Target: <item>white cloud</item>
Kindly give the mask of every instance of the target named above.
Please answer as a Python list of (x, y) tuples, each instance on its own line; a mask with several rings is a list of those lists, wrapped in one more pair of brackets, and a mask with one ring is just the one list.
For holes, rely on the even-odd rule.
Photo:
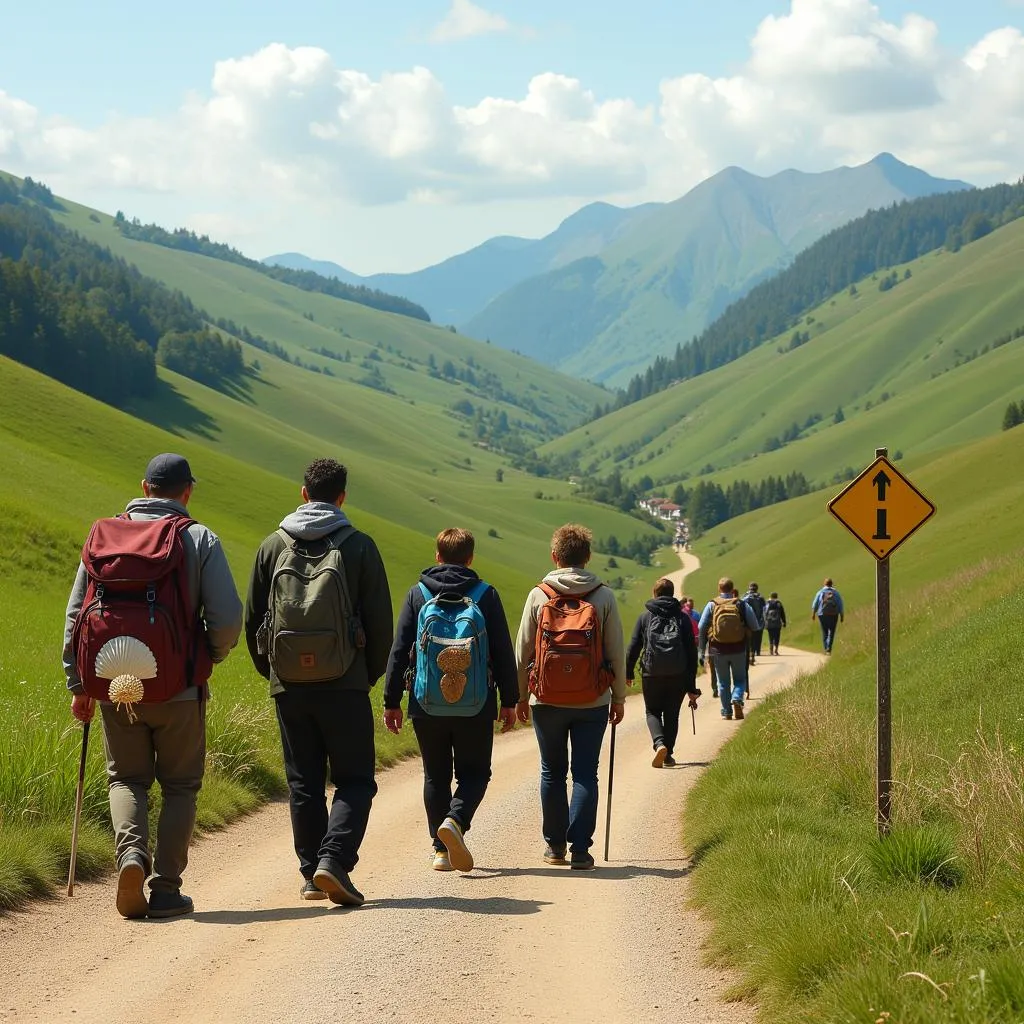
[(272, 44), (252, 54), (217, 62), (208, 90), (187, 96), (175, 115), (165, 118), (113, 118), (89, 130), (46, 115), (27, 102), (0, 91), (0, 166), (40, 176), (70, 192), (104, 187), (185, 195), (194, 210), (210, 209), (228, 198), (311, 209), (317, 204), (446, 204), (528, 198), (672, 198), (729, 163), (767, 174), (789, 166), (816, 169), (864, 160), (886, 149), (937, 174), (982, 182), (1018, 177), (1024, 168), (1024, 34), (1012, 27), (993, 31), (960, 55), (942, 48), (936, 23), (915, 14), (891, 23), (871, 0), (793, 0), (788, 14), (764, 18), (752, 39), (749, 60), (728, 78), (686, 73), (662, 82), (656, 107), (641, 106), (629, 98), (602, 98), (583, 82), (554, 72), (535, 76), (519, 97), (484, 96), (472, 105), (455, 105), (434, 73), (423, 66), (374, 76), (338, 65), (323, 49)]
[(429, 37), (431, 42), (440, 43), (456, 41), (487, 34), (508, 32), (512, 27), (504, 16), (487, 10), (467, 0), (452, 0), (451, 7), (443, 19), (432, 30)]

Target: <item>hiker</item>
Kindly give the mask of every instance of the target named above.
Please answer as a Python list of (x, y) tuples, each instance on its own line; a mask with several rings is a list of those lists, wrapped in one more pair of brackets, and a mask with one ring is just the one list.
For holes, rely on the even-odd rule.
[(663, 578), (654, 584), (652, 600), (646, 601), (646, 609), (637, 619), (626, 656), (627, 686), (633, 686), (635, 667), (640, 663), (646, 718), (654, 750), (652, 766), (656, 768), (676, 766), (673, 755), (684, 694), (688, 696), (690, 707), (696, 709), (699, 692), (696, 687), (697, 649), (690, 617), (673, 595), (674, 587), (671, 579)]
[[(301, 491), (303, 504), (283, 519), (280, 528), (263, 541), (255, 557), (246, 605), (244, 634), (255, 670), (269, 680), (282, 742), (294, 844), (303, 880), (300, 899), (329, 899), (335, 904), (360, 905), (365, 899), (351, 881), (376, 788), (375, 776), (374, 717), (368, 691), (384, 673), (393, 636), (393, 615), (386, 571), (374, 541), (351, 524), (341, 507), (346, 499), (347, 469), (333, 459), (319, 458), (307, 466)], [(335, 790), (329, 814), (325, 798), (326, 767)]]
[(747, 632), (757, 628), (754, 614), (747, 603), (740, 599), (731, 579), (724, 576), (719, 582), (719, 596), (708, 603), (701, 616), (699, 627), (699, 664), (704, 664), (706, 654), (710, 656), (721, 700), (721, 716), (728, 720), (744, 718), (744, 698), (747, 687), (748, 670), (747, 657)]
[[(525, 724), (532, 718), (541, 758), (542, 833), (547, 845), (542, 858), (549, 864), (566, 864), (567, 845), (570, 849), (570, 869), (585, 870), (595, 867), (590, 851), (596, 826), (598, 803), (598, 762), (604, 734), (609, 720), (614, 726), (623, 719), (626, 681), (622, 628), (614, 592), (585, 567), (591, 558), (592, 531), (574, 523), (557, 528), (552, 538), (551, 558), (555, 567), (527, 597), (516, 641), (519, 694), (517, 717)], [(567, 799), (566, 778), (572, 768), (572, 800)]]
[(695, 640), (697, 640), (700, 615), (695, 611), (693, 598), (688, 596), (683, 596), (680, 600), (681, 607), (690, 619), (692, 624), (692, 630)]
[(751, 582), (743, 599), (754, 613), (758, 626), (749, 634), (748, 647), (749, 665), (753, 666), (756, 662), (756, 658), (761, 656), (761, 650), (763, 641), (765, 600), (759, 591), (758, 583)]
[(833, 587), (832, 577), (826, 577), (823, 586), (816, 594), (812, 602), (812, 622), (817, 618), (821, 629), (824, 654), (831, 655), (838, 622), (843, 622), (845, 617), (844, 606), (842, 598), (838, 591)]
[[(397, 735), (403, 723), (402, 696), (409, 689), (409, 715), (420, 747), (424, 774), (424, 800), (429, 834), (433, 843), (432, 868), (438, 871), (472, 871), (474, 861), (464, 839), (490, 781), (495, 719), (501, 719), (503, 734), (515, 727), (518, 683), (513, 646), (499, 593), (472, 570), (475, 542), (472, 532), (450, 527), (436, 536), (435, 565), (425, 570), (404, 599), (386, 672), (383, 725)], [(457, 787), (452, 794), (453, 769)]]
[(768, 632), (770, 655), (778, 655), (781, 635), (781, 630), (787, 626), (785, 609), (783, 603), (779, 600), (777, 592), (772, 591), (765, 607), (764, 618), (765, 627)]
[[(223, 661), (236, 644), (242, 627), (242, 607), (220, 540), (210, 529), (190, 519), (187, 507), (196, 482), (186, 458), (167, 452), (150, 460), (140, 487), (144, 496), (130, 501), (121, 517), (97, 520), (89, 533), (66, 611), (63, 662), (75, 719), (90, 723), (99, 700), (118, 873), (115, 907), (124, 918), (166, 918), (192, 912), (194, 902), (180, 891), (205, 768), (207, 687), (213, 666)], [(157, 780), (161, 796), (155, 852), (151, 854), (148, 817), (150, 788)]]

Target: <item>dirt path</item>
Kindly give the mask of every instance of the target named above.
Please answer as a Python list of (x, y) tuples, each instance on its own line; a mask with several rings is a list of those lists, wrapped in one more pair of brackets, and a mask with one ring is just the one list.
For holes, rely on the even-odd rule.
[[(595, 848), (599, 869), (588, 873), (545, 866), (540, 858), (537, 750), (531, 732), (497, 738), (493, 782), (469, 838), (479, 867), (468, 877), (430, 872), (418, 760), (383, 773), (355, 881), (368, 897), (364, 908), (346, 909), (297, 901), (298, 878), (285, 804), (275, 804), (195, 846), (185, 882), (198, 910), (192, 917), (173, 921), (124, 922), (115, 915), (111, 882), (82, 885), (73, 900), (55, 899), (24, 913), (0, 918), (0, 1021), (128, 1023), (204, 1021), (284, 1024), (471, 1021), (600, 1022), (604, 1024), (738, 1024), (754, 1020), (751, 1006), (720, 1002), (726, 972), (700, 966), (700, 947), (707, 926), (686, 907), (688, 862), (682, 848), (679, 817), (685, 795), (709, 760), (736, 728), (756, 728), (757, 715), (743, 723), (721, 721), (714, 701), (704, 699), (697, 714), (696, 738), (686, 717), (675, 769), (653, 770), (641, 701), (631, 700), (618, 735), (610, 863), (602, 864), (604, 805)], [(759, 663), (752, 675), (753, 701), (816, 666), (817, 656), (784, 648), (782, 656)]]

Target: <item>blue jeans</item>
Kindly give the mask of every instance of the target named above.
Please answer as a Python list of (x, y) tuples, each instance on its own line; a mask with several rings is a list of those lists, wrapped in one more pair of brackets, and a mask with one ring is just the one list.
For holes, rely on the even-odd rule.
[(838, 615), (819, 615), (819, 622), (822, 634), (823, 647), (824, 651), (830, 653), (834, 642), (838, 621)]
[[(553, 849), (562, 850), (568, 845), (573, 851), (587, 852), (592, 844), (597, 821), (599, 793), (598, 784), (598, 765), (603, 737), (608, 724), (609, 706), (584, 709), (537, 704), (531, 708), (534, 727), (540, 751), (541, 763), (540, 791), (542, 811), (542, 831), (544, 839)], [(567, 793), (566, 782), (570, 766), (572, 773), (572, 795), (570, 803)]]
[(744, 703), (748, 669), (746, 650), (735, 653), (710, 655), (715, 667), (723, 715), (733, 715), (732, 702)]

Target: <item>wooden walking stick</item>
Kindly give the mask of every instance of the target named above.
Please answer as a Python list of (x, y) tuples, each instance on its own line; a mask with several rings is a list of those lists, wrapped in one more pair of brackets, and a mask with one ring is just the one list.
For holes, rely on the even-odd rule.
[(605, 863), (609, 858), (610, 827), (611, 823), (614, 770), (616, 731), (616, 723), (613, 722), (611, 728), (608, 789), (606, 805), (606, 822), (604, 856)]
[(78, 836), (83, 799), (87, 751), (90, 723), (86, 721), (83, 725), (83, 733), (73, 825), (67, 893), (69, 897), (73, 896), (75, 880)]

